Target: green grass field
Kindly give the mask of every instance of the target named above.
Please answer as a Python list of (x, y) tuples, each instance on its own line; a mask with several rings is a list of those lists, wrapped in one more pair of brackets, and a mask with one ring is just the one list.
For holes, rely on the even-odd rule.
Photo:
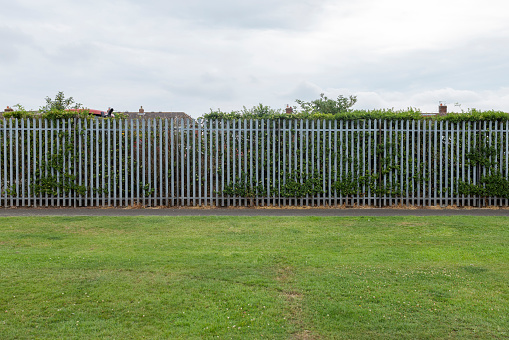
[(205, 339), (409, 339), (471, 338), (504, 339), (509, 337), (509, 218), (455, 217), (328, 218), (258, 217), (19, 217), (0, 219), (0, 339), (160, 338)]

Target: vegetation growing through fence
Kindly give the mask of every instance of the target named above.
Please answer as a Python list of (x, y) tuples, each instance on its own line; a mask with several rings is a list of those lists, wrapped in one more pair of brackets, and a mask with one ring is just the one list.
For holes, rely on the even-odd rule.
[[(459, 181), (458, 193), (464, 195), (473, 195), (485, 198), (492, 197), (500, 197), (509, 198), (509, 180), (503, 175), (497, 160), (497, 147), (488, 144), (484, 138), (477, 147), (466, 155), (469, 165), (478, 168), (478, 175), (479, 179), (478, 183), (473, 183), (473, 180), (465, 181)], [(497, 142), (496, 146), (499, 146)]]
[[(85, 134), (85, 129), (77, 130), (78, 122), (89, 122), (96, 117), (91, 116), (88, 110), (83, 108), (82, 104), (76, 102), (73, 97), (65, 97), (64, 93), (60, 90), (53, 99), (49, 97), (45, 97), (45, 105), (40, 108), (38, 112), (28, 111), (20, 104), (14, 105), (14, 111), (3, 113), (3, 118), (23, 120), (28, 128), (30, 120), (34, 125), (38, 118), (39, 129), (48, 129), (48, 124), (44, 128), (41, 119), (51, 122), (51, 126), (56, 125), (56, 130), (49, 136), (44, 134), (45, 141), (42, 140), (43, 135), (34, 130), (26, 134), (24, 142), (31, 141), (31, 144), (26, 144), (29, 153), (34, 155), (36, 145), (52, 143), (52, 153), (36, 159), (33, 167), (39, 169), (34, 175), (34, 180), (30, 187), (34, 194), (38, 196), (58, 196), (62, 194), (69, 194), (84, 195), (88, 193), (102, 193), (107, 192), (107, 188), (90, 188), (83, 184), (78, 184), (78, 179), (76, 165), (77, 158), (75, 150), (76, 134)], [(20, 186), (16, 184), (3, 184), (5, 192), (11, 196), (16, 196)], [(108, 117), (103, 119), (118, 119), (126, 118), (121, 113), (115, 117)], [(7, 127), (4, 121), (0, 120), (0, 126)], [(10, 141), (5, 141), (5, 148), (9, 147)], [(81, 109), (78, 111), (69, 111), (73, 109)], [(92, 142), (88, 137), (88, 143)], [(62, 125), (62, 129), (57, 127)]]
[(88, 188), (84, 185), (78, 185), (77, 180), (76, 170), (74, 166), (76, 159), (74, 155), (74, 145), (69, 141), (70, 137), (69, 132), (59, 132), (57, 137), (61, 142), (55, 153), (49, 155), (47, 160), (43, 159), (35, 166), (45, 170), (36, 173), (35, 181), (32, 187), (35, 195), (44, 195), (57, 196), (61, 193), (69, 194), (72, 190), (80, 195), (86, 195)]
[[(10, 198), (34, 195), (41, 197), (96, 197), (96, 204), (107, 196), (117, 201), (120, 196), (124, 205), (129, 200), (148, 198), (154, 204), (197, 204), (206, 200), (207, 204), (241, 204), (272, 205), (287, 199), (301, 199), (300, 204), (321, 205), (361, 204), (376, 205), (416, 204), (423, 205), (450, 204), (473, 205), (476, 198), (509, 198), (508, 161), (509, 123), (492, 122), (382, 121), (310, 121), (238, 120), (183, 122), (163, 120), (143, 121), (102, 120), (44, 120), (0, 120), (0, 170), (3, 204)], [(248, 203), (238, 200), (249, 197)]]
[[(229, 113), (213, 112), (196, 121), (158, 119), (143, 121), (115, 119), (97, 119), (65, 111), (70, 105), (80, 106), (60, 92), (54, 100), (47, 98), (45, 120), (36, 120), (20, 106), (10, 114), (11, 119), (0, 120), (0, 199), (27, 197), (34, 194), (40, 197), (96, 196), (96, 203), (107, 194), (122, 205), (143, 198), (168, 204), (215, 204), (219, 198), (222, 205), (234, 204), (277, 205), (287, 199), (300, 199), (300, 204), (321, 205), (354, 204), (377, 205), (414, 204), (425, 205), (450, 204), (472, 205), (476, 198), (509, 198), (508, 161), (509, 122), (505, 113), (493, 111), (483, 112), (472, 110), (466, 113), (431, 118), (422, 116), (418, 110), (396, 111), (353, 111), (356, 97), (331, 99), (323, 96), (312, 102), (297, 101), (302, 108), (297, 114), (286, 114), (262, 105)], [(24, 170), (24, 163), (30, 168), (27, 175), (15, 171)], [(248, 198), (247, 204), (241, 198)]]
[[(221, 195), (253, 198), (254, 197), (266, 197), (268, 192), (278, 192), (278, 196), (285, 197), (300, 198), (308, 196), (313, 196), (324, 193), (324, 191), (321, 186), (322, 184), (322, 176), (318, 174), (308, 175), (295, 171), (294, 172), (286, 175), (284, 179), (275, 181), (274, 185), (267, 187), (264, 182), (260, 181), (255, 183), (249, 178), (249, 174), (244, 172), (232, 182), (226, 186), (223, 191), (217, 191), (216, 193)], [(277, 187), (281, 187), (279, 191)]]

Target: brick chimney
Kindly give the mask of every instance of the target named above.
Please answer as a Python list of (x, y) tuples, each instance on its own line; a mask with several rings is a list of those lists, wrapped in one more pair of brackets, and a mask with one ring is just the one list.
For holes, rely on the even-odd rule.
[(443, 116), (447, 114), (447, 106), (442, 104), (443, 103), (440, 103), (439, 108), (439, 115), (442, 116)]
[(145, 113), (145, 112), (142, 106), (140, 106), (139, 113), (139, 115), (144, 115)]
[(8, 108), (4, 109), (4, 112), (13, 112), (13, 109), (8, 106), (6, 107)]
[(288, 105), (287, 104), (286, 110), (286, 114), (292, 114), (293, 112), (293, 108)]

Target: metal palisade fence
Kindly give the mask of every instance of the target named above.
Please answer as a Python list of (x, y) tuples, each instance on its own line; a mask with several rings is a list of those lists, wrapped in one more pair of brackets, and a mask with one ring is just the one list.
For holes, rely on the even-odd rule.
[(507, 206), (509, 195), (509, 126), (507, 122), (452, 122), (429, 120), (408, 121), (357, 120), (351, 121), (312, 120), (203, 120), (143, 119), (139, 120), (77, 119), (55, 121), (35, 119), (0, 119), (0, 206), (323, 206)]

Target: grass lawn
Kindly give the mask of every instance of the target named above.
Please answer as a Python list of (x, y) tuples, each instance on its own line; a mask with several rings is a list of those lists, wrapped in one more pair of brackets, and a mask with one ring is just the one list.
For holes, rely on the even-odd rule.
[(244, 217), (0, 217), (0, 339), (49, 338), (89, 338), (276, 339), (370, 339), (509, 338), (509, 219), (501, 217), (392, 217), (388, 218)]

